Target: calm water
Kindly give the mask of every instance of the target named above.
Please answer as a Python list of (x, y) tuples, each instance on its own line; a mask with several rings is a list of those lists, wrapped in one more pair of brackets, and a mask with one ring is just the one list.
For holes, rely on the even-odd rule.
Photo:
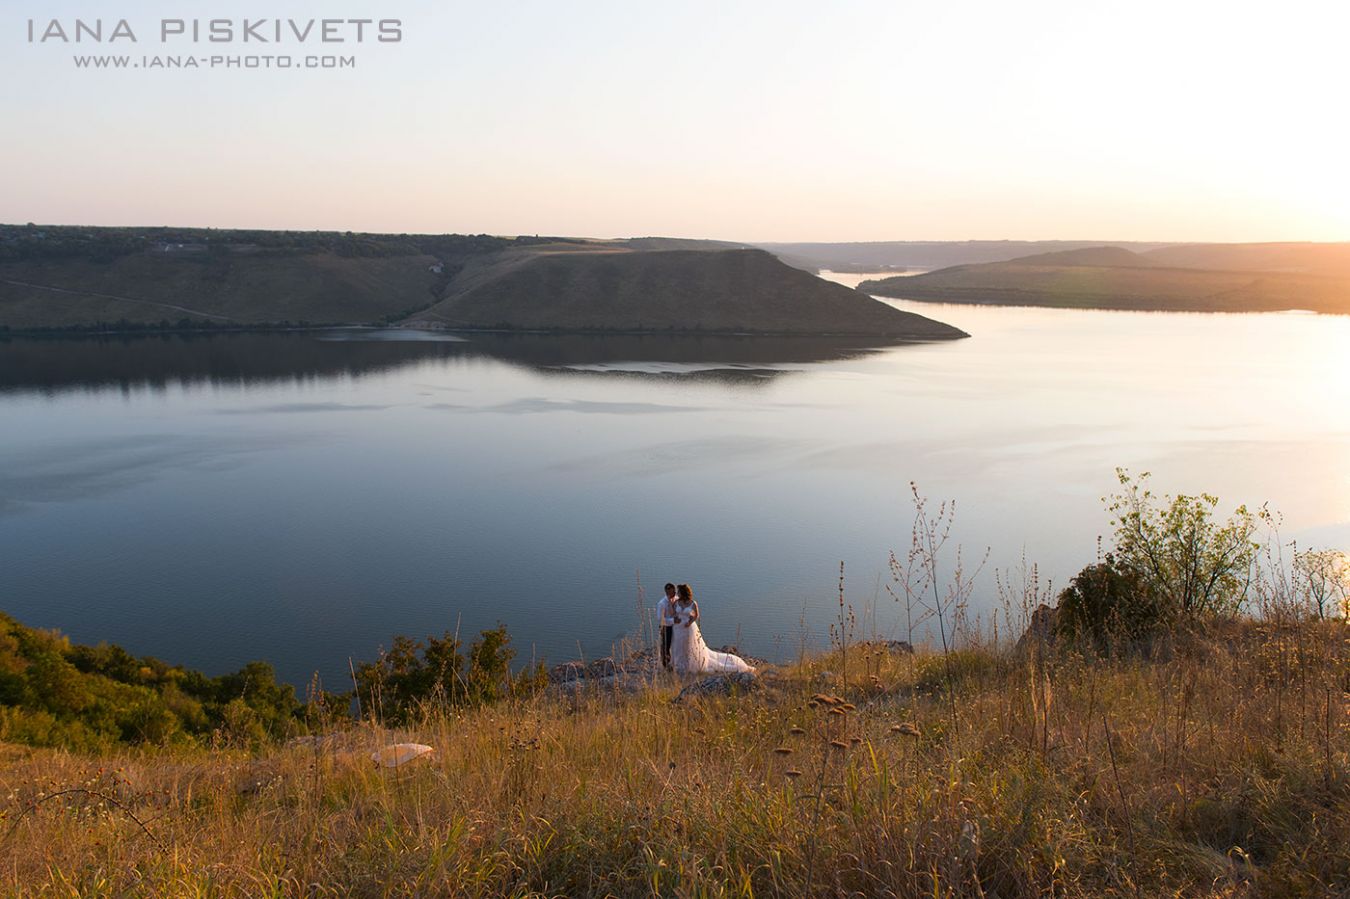
[(976, 601), (994, 602), (993, 570), (1014, 567), (1023, 555), (1058, 585), (1092, 559), (1108, 524), (1098, 499), (1114, 487), (1114, 466), (1152, 470), (1157, 489), (1217, 492), (1225, 504), (1272, 502), (1302, 545), (1350, 547), (1350, 319), (1294, 315), (1212, 316), (958, 307), (899, 303), (972, 332), (971, 340), (879, 349), (796, 341), (538, 338), (451, 340), (420, 334), (285, 334), (0, 343), (0, 607), (31, 625), (59, 628), (81, 642), (108, 641), (217, 673), (263, 657), (298, 684), (317, 669), (331, 687), (343, 687), (348, 658), (372, 658), (391, 636), (508, 625), (520, 653), (554, 660), (606, 652), (613, 638), (635, 627), (637, 572), (653, 598), (667, 579), (694, 583), (711, 643), (735, 642), (759, 656), (791, 655), (805, 633), (820, 641), (833, 611), (839, 561), (846, 561), (849, 595), (860, 612), (876, 598), (877, 628), (900, 635), (898, 608), (881, 592), (888, 550), (908, 548), (910, 479), (931, 497), (959, 502), (954, 539), (976, 556), (993, 547)]

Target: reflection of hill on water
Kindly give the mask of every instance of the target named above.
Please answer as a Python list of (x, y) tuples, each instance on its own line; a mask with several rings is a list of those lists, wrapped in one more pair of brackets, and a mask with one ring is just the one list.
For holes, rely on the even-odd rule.
[(208, 335), (182, 334), (14, 339), (0, 343), (0, 391), (27, 390), (54, 392), (110, 388), (163, 390), (172, 385), (199, 386), (237, 386), (309, 381), (362, 375), (389, 370), (430, 358), (455, 356), (457, 344), (419, 341), (324, 341), (312, 333), (238, 333)]
[(472, 343), (475, 350), (506, 362), (528, 366), (556, 376), (695, 380), (739, 384), (763, 383), (794, 370), (780, 366), (795, 366), (869, 354), (886, 342), (842, 338), (660, 335), (578, 335), (556, 336), (499, 334), (474, 336)]
[(358, 377), (434, 360), (488, 358), (553, 374), (583, 377), (691, 378), (743, 383), (763, 382), (787, 371), (776, 366), (821, 362), (867, 354), (887, 342), (803, 337), (744, 337), (728, 336), (472, 334), (461, 340), (445, 333), (350, 331), (344, 332), (188, 334), (10, 339), (0, 343), (0, 391), (56, 392), (113, 388), (162, 390), (172, 386), (244, 386)]

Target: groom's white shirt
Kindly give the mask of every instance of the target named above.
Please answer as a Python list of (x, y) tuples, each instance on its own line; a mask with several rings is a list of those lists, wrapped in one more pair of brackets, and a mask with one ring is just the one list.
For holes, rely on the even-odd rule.
[(669, 597), (663, 597), (658, 604), (657, 611), (661, 627), (674, 627), (673, 614), (673, 604)]

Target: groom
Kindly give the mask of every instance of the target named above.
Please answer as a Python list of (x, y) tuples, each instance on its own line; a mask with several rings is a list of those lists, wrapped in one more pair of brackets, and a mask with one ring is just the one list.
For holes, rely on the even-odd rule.
[(676, 589), (674, 583), (667, 583), (664, 588), (665, 596), (658, 604), (657, 611), (660, 626), (661, 648), (661, 659), (663, 668), (667, 669), (671, 668), (671, 647), (673, 628), (676, 622), (675, 608)]

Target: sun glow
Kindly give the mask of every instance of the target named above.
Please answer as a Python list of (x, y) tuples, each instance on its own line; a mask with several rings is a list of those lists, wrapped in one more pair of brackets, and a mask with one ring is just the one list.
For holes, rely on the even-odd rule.
[[(312, 79), (163, 72), (151, 91), (136, 73), (76, 72), (61, 42), (23, 42), (24, 53), (0, 54), (0, 82), (30, 86), (9, 99), (5, 120), (28, 138), (0, 149), (0, 221), (251, 227), (719, 237), (738, 240), (1043, 239), (1209, 241), (1350, 240), (1350, 184), (1341, 158), (1350, 142), (1350, 122), (1341, 111), (1350, 5), (1290, 0), (1279, 5), (1143, 0), (1125, 6), (1066, 0), (960, 4), (844, 3), (719, 4), (704, 0), (627, 10), (616, 4), (532, 5), (521, 15), (411, 0), (400, 43), (352, 43), (363, 56), (357, 71)], [(147, 52), (165, 8), (150, 0), (118, 6)], [(217, 112), (185, 123), (180, 110), (204, 100)], [(550, 90), (541, 90), (536, 71), (549, 71)], [(435, 85), (463, 84), (446, 99)], [(238, 120), (262, 123), (241, 133)]]

